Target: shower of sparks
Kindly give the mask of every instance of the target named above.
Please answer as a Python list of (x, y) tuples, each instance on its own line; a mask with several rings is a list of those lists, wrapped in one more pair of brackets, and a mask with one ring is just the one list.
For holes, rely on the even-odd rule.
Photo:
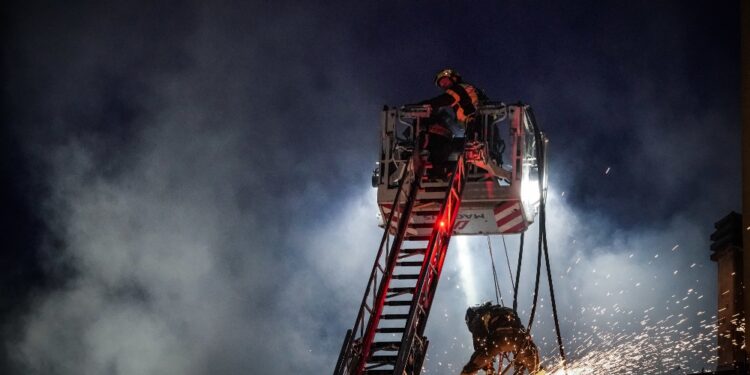
[[(717, 361), (717, 311), (702, 300), (707, 291), (697, 279), (696, 284), (681, 290), (673, 289), (663, 301), (652, 306), (639, 304), (633, 295), (669, 291), (674, 287), (663, 282), (664, 278), (690, 277), (703, 272), (702, 265), (691, 262), (683, 263), (685, 254), (678, 255), (679, 245), (675, 245), (670, 252), (650, 256), (653, 274), (649, 275), (644, 268), (641, 274), (633, 275), (627, 273), (630, 268), (620, 266), (604, 270), (601, 263), (596, 265), (582, 261), (580, 257), (572, 258), (569, 264), (558, 266), (563, 288), (584, 299), (584, 293), (599, 293), (607, 298), (613, 298), (608, 303), (573, 305), (567, 306), (568, 313), (562, 313), (563, 341), (568, 361), (566, 368), (569, 375), (620, 374), (642, 374), (646, 375), (667, 374), (679, 368), (679, 373), (699, 372), (703, 368), (715, 368)], [(563, 374), (550, 312), (547, 300), (541, 296), (532, 334), (540, 350), (541, 362), (548, 374), (557, 375)], [(428, 354), (424, 370), (426, 374), (457, 374), (472, 352), (472, 342), (466, 338), (453, 338), (453, 342), (448, 343), (442, 351)], [(466, 271), (470, 266), (468, 243), (458, 236), (460, 271), (460, 280), (470, 306), (477, 303), (474, 276)], [(734, 330), (744, 332), (746, 322), (736, 315), (731, 321)], [(623, 261), (638, 265), (633, 253), (626, 252), (622, 255)], [(581, 280), (590, 285), (582, 290)], [(521, 310), (522, 318), (529, 311)], [(675, 287), (682, 284), (671, 280)], [(461, 321), (457, 316), (456, 323)]]
[[(618, 324), (634, 318), (624, 316), (616, 323), (603, 326), (594, 326), (593, 332), (574, 336), (567, 344), (569, 352), (568, 357), (575, 358), (568, 366), (568, 374), (661, 374), (675, 368), (692, 369), (691, 362), (698, 357), (707, 368), (715, 365), (716, 342), (717, 338), (715, 333), (716, 317), (701, 320), (696, 326), (688, 326), (688, 317), (682, 314), (668, 316), (655, 322), (651, 322), (646, 315), (640, 323), (641, 329), (634, 332), (627, 332), (623, 329), (617, 329)], [(558, 357), (554, 351), (545, 356), (544, 363), (556, 363)], [(556, 365), (550, 369), (553, 374), (562, 374), (561, 365)], [(737, 329), (744, 330), (744, 322), (738, 322)], [(701, 311), (694, 316), (701, 316)]]
[[(615, 303), (609, 306), (578, 306), (580, 314), (567, 321), (574, 327), (574, 332), (565, 342), (567, 355), (570, 360), (568, 374), (662, 374), (676, 368), (698, 371), (697, 365), (707, 368), (715, 366), (717, 345), (717, 316), (692, 307), (704, 296), (694, 288), (688, 288), (682, 295), (674, 294), (662, 304), (644, 309), (637, 310)], [(547, 344), (542, 359), (552, 374), (563, 374), (556, 346)], [(732, 323), (736, 331), (744, 331), (745, 322), (734, 316)], [(645, 280), (635, 282), (634, 287), (642, 288), (641, 283), (647, 284)], [(536, 342), (548, 343), (547, 337), (543, 337)], [(677, 275), (678, 270), (674, 270), (672, 275)], [(658, 279), (658, 275), (654, 275), (653, 279)], [(678, 244), (672, 250), (678, 249)]]
[(606, 175), (610, 172), (611, 168), (609, 166), (604, 173)]
[(556, 371), (550, 373), (550, 375), (578, 375), (589, 374), (593, 373), (593, 369), (586, 367), (570, 367), (566, 370), (560, 369)]
[[(623, 305), (622, 301), (614, 300), (609, 306), (599, 305), (577, 306), (578, 314), (572, 314), (564, 318), (573, 329), (564, 342), (568, 359), (568, 374), (665, 374), (676, 368), (695, 373), (702, 367), (710, 368), (715, 366), (717, 349), (717, 317), (715, 313), (704, 311), (699, 307), (703, 294), (697, 286), (675, 294), (659, 305), (639, 309)], [(557, 349), (546, 337), (534, 338), (542, 350), (543, 362), (552, 374), (563, 374)], [(662, 275), (657, 272), (652, 278), (641, 280), (630, 279), (633, 286), (633, 291), (642, 289), (653, 290), (659, 286), (659, 279)], [(738, 317), (731, 321), (736, 331), (744, 331), (745, 322)], [(660, 260), (657, 253), (653, 258), (665, 262), (672, 262), (678, 258)], [(672, 274), (676, 276), (679, 270), (673, 270)], [(675, 245), (672, 250), (677, 250), (680, 245)], [(607, 296), (615, 294), (606, 291)], [(616, 294), (624, 294), (622, 289)], [(695, 267), (695, 262), (688, 269)]]

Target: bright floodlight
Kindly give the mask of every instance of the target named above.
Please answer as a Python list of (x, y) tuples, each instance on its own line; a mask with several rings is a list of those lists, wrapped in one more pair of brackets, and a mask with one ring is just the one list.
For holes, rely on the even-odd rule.
[(538, 206), (540, 199), (540, 193), (538, 181), (524, 178), (521, 184), (521, 199), (525, 207), (534, 209)]
[(526, 220), (530, 222), (532, 221), (538, 209), (542, 195), (539, 185), (539, 180), (542, 179), (543, 185), (543, 190), (546, 190), (547, 183), (546, 174), (546, 169), (542, 167), (543, 161), (538, 160), (538, 147), (542, 147), (546, 148), (546, 138), (540, 133), (541, 144), (537, 144), (537, 140), (534, 125), (528, 117), (524, 117), (524, 126), (525, 130), (524, 135), (524, 141), (523, 158), (521, 168), (522, 175), (520, 189), (520, 196), (524, 209), (524, 215)]

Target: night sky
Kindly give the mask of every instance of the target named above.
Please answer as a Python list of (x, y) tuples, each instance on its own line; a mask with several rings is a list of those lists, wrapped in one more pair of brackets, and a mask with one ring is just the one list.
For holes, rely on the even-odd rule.
[[(431, 82), (436, 71), (451, 66), (497, 101), (529, 103), (550, 140), (549, 163), (548, 235), (563, 335), (572, 365), (589, 373), (618, 373), (628, 368), (646, 374), (714, 368), (716, 265), (708, 260), (712, 224), (733, 210), (740, 211), (739, 1), (597, 1), (555, 2), (534, 1), (292, 2), (67, 2), (9, 1), (2, 6), (2, 122), (0, 142), (2, 252), (0, 264), (0, 374), (331, 374), (346, 330), (352, 327), (381, 234), (370, 176), (378, 154), (380, 108), (421, 100), (441, 93)], [(470, 355), (471, 338), (462, 318), (467, 306), (495, 298), (485, 237), (455, 237), (452, 243), (426, 332), (431, 341), (425, 374), (457, 374)], [(558, 362), (545, 286), (533, 333), (549, 369)], [(519, 304), (524, 321), (532, 300), (535, 240), (527, 241)], [(506, 304), (512, 295), (501, 237), (491, 238)], [(511, 264), (518, 255), (518, 236), (504, 237)], [(526, 237), (536, 239), (536, 225)]]

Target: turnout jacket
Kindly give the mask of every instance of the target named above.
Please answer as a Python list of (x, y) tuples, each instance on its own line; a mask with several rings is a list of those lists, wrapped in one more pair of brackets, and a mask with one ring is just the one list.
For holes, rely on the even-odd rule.
[(486, 95), (481, 90), (470, 84), (466, 83), (458, 83), (445, 90), (445, 93), (431, 99), (426, 100), (417, 104), (427, 104), (431, 106), (433, 111), (443, 107), (452, 107), (455, 111), (457, 120), (462, 123), (467, 123), (475, 113), (478, 105), (482, 102), (487, 100)]

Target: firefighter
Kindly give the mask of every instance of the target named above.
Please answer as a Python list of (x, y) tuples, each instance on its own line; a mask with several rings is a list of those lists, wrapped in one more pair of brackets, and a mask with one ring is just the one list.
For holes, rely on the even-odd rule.
[(540, 369), (538, 351), (528, 332), (522, 325), (516, 312), (509, 308), (492, 304), (488, 302), (483, 305), (469, 308), (466, 314), (466, 323), (473, 337), (474, 352), (469, 361), (462, 370), (461, 375), (473, 375), (480, 370), (484, 370), (486, 374), (494, 374), (493, 363), (493, 358), (505, 352), (514, 352), (514, 367), (517, 373), (522, 373), (525, 369), (531, 374), (543, 374)]
[[(475, 134), (478, 130), (476, 124), (476, 110), (478, 105), (487, 99), (483, 92), (471, 84), (464, 82), (459, 74), (451, 69), (444, 69), (436, 74), (434, 81), (435, 85), (446, 92), (430, 99), (417, 103), (419, 105), (429, 105), (432, 110), (433, 116), (427, 119), (424, 124), (425, 131), (420, 134), (421, 149), (428, 151), (429, 160), (434, 166), (429, 172), (429, 178), (438, 178), (447, 175), (448, 171), (452, 164), (448, 162), (448, 158), (453, 149), (453, 132), (450, 127), (449, 122), (457, 121), (464, 129), (466, 138), (474, 139)], [(443, 109), (450, 109), (448, 117)]]
[(453, 150), (453, 133), (448, 126), (445, 118), (439, 115), (434, 115), (426, 119), (423, 126), (425, 130), (421, 131), (419, 136), (420, 148), (432, 165), (432, 168), (428, 169), (428, 177), (433, 180), (446, 177), (453, 164), (448, 160), (450, 155)]
[(430, 99), (421, 102), (418, 104), (426, 104), (431, 106), (433, 112), (445, 107), (449, 107), (453, 109), (457, 121), (464, 127), (466, 139), (474, 139), (478, 130), (476, 127), (476, 110), (480, 103), (487, 101), (487, 98), (483, 91), (471, 84), (464, 82), (462, 78), (455, 70), (447, 68), (442, 70), (436, 74), (434, 81), (436, 86), (445, 91), (445, 93)]

